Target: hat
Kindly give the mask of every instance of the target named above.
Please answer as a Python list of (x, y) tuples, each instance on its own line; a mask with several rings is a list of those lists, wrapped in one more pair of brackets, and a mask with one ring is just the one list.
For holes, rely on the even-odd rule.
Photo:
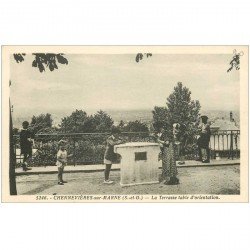
[(22, 124), (22, 126), (24, 126), (28, 127), (29, 126), (29, 122), (28, 121), (24, 121)]
[(208, 116), (204, 115), (201, 116), (202, 121), (207, 121), (208, 120)]

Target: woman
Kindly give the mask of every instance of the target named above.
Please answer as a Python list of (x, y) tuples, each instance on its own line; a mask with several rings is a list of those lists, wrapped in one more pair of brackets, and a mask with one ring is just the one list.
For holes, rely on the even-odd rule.
[(123, 141), (119, 138), (120, 132), (120, 131), (118, 128), (114, 127), (111, 130), (111, 136), (109, 136), (106, 142), (106, 148), (104, 158), (104, 164), (106, 165), (104, 173), (105, 181), (104, 179), (104, 184), (111, 184), (114, 182), (110, 180), (109, 181), (109, 176), (112, 165), (117, 159), (117, 155), (118, 154), (114, 153), (114, 146), (122, 143)]
[(178, 173), (177, 171), (176, 162), (176, 152), (178, 143), (176, 139), (177, 132), (173, 126), (173, 134), (171, 138), (167, 138), (166, 134), (163, 128), (160, 129), (160, 133), (157, 134), (157, 142), (160, 143), (161, 152), (162, 158), (162, 173), (160, 178), (160, 182), (161, 181), (165, 180), (164, 184), (167, 185), (175, 185), (179, 184), (179, 179), (176, 177)]

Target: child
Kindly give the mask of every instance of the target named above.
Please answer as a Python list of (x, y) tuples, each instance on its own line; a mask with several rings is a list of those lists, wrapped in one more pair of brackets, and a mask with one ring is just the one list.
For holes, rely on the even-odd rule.
[(28, 165), (27, 161), (32, 157), (32, 145), (34, 141), (32, 137), (32, 133), (28, 130), (29, 124), (29, 122), (28, 121), (24, 121), (22, 124), (22, 128), (23, 127), (20, 133), (20, 142), (21, 154), (23, 154), (23, 161), (22, 165), (23, 171), (31, 170), (32, 169), (27, 167)]
[(110, 180), (109, 181), (109, 176), (112, 164), (113, 163), (117, 160), (117, 154), (114, 153), (114, 146), (122, 143), (122, 141), (119, 137), (120, 131), (118, 128), (114, 127), (111, 130), (111, 135), (109, 138), (108, 136), (104, 158), (104, 163), (106, 166), (104, 173), (105, 181), (104, 179), (104, 184), (111, 184), (114, 182)]
[(66, 141), (62, 140), (60, 140), (59, 143), (59, 149), (57, 155), (57, 160), (56, 164), (58, 167), (58, 185), (64, 185), (64, 183), (68, 183), (67, 182), (63, 180), (63, 174), (64, 168), (67, 164), (67, 158), (73, 156), (71, 155), (67, 155), (66, 146)]

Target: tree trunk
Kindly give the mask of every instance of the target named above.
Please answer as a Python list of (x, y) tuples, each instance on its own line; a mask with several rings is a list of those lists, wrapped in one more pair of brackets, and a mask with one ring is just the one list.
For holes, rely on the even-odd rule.
[(16, 183), (15, 168), (15, 157), (14, 146), (13, 129), (12, 120), (11, 107), (10, 109), (10, 115), (9, 136), (10, 140), (9, 157), (9, 179), (10, 191), (10, 195), (17, 195)]

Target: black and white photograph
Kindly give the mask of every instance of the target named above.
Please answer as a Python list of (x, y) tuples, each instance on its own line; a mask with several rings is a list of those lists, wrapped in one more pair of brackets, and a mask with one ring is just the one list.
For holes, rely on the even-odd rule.
[(3, 46), (3, 55), (5, 111), (10, 117), (9, 122), (5, 121), (6, 140), (8, 144), (2, 178), (4, 185), (3, 193), (4, 201), (59, 202), (199, 202), (247, 201), (248, 186), (247, 167), (247, 155), (246, 105), (248, 98), (245, 94), (247, 88), (248, 46), (91, 46), (30, 46)]
[(250, 215), (249, 192), (249, 33), (250, 1), (200, 0), (128, 0), (124, 1), (106, 0), (61, 1), (4, 0), (0, 2), (1, 112), (1, 133), (0, 222), (1, 248), (5, 250), (72, 250), (243, 250), (249, 249)]

